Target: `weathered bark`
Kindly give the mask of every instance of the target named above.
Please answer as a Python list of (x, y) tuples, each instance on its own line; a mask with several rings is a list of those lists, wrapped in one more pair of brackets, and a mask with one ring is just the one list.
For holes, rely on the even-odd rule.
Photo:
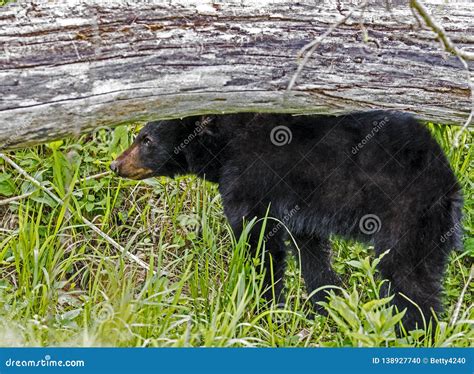
[[(338, 113), (371, 108), (399, 109), (414, 112), (424, 119), (445, 123), (463, 123), (470, 111), (470, 95), (466, 72), (457, 58), (445, 52), (430, 30), (421, 29), (405, 1), (392, 1), (391, 11), (387, 10), (384, 1), (369, 5), (361, 18), (359, 12), (322, 42), (302, 72), (293, 91), (289, 93), (285, 90), (297, 67), (297, 51), (322, 33), (348, 11), (343, 1), (297, 2), (290, 0), (234, 0), (222, 2), (195, 0), (173, 0), (153, 3), (90, 1), (83, 3), (73, 1), (12, 3), (0, 9), (0, 146), (14, 147), (30, 145), (96, 128), (137, 120), (145, 120), (212, 112), (269, 111)], [(437, 5), (441, 1), (425, 0), (426, 4), (460, 49), (474, 50), (474, 8), (469, 0)], [(361, 21), (370, 37), (364, 43)]]

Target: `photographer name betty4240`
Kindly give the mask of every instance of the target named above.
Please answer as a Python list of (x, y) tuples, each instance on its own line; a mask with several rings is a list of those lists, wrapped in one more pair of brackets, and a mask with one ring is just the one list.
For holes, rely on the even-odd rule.
[(398, 365), (408, 365), (412, 364), (417, 365), (421, 364), (440, 365), (466, 365), (467, 361), (466, 357), (372, 357), (372, 364)]

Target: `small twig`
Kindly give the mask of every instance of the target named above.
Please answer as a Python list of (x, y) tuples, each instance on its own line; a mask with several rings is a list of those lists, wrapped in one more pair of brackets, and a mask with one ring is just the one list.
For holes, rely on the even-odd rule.
[(69, 34), (69, 38), (72, 42), (72, 44), (75, 50), (76, 56), (78, 60), (81, 60), (81, 56), (80, 55), (76, 44), (72, 36), (70, 35)]
[(1, 200), (0, 201), (0, 206), (2, 205), (6, 205), (16, 201), (18, 201), (27, 197), (33, 194), (36, 191), (32, 191), (30, 192), (9, 198)]
[(108, 172), (104, 172), (90, 176), (88, 176), (79, 180), (82, 182), (83, 182), (91, 180), (99, 179), (112, 173), (110, 172), (112, 171), (106, 171)]
[(459, 147), (459, 141), (462, 134), (469, 126), (471, 124), (474, 114), (474, 85), (471, 76), (468, 64), (467, 64), (466, 60), (474, 60), (474, 54), (460, 49), (451, 40), (442, 26), (436, 22), (427, 9), (419, 0), (410, 0), (410, 8), (418, 13), (422, 18), (428, 27), (437, 34), (438, 38), (442, 43), (446, 51), (447, 51), (453, 54), (459, 59), (467, 73), (468, 83), (471, 95), (471, 108), (470, 113), (466, 121), (461, 128), (456, 134), (453, 142), (454, 147)]
[(410, 9), (413, 16), (417, 23), (417, 27), (420, 28), (422, 28), (422, 24), (418, 14), (416, 13), (414, 8), (410, 6)]
[(309, 43), (302, 47), (298, 53), (298, 58), (302, 56), (305, 53), (304, 57), (300, 63), (287, 88), (287, 91), (291, 91), (293, 88), (302, 70), (306, 64), (313, 53), (323, 40), (329, 35), (338, 27), (344, 23), (352, 16), (354, 12), (362, 8), (366, 7), (368, 1), (364, 1), (359, 7), (354, 8), (341, 19), (337, 22), (332, 25), (325, 33), (313, 41)]
[(472, 53), (458, 49), (457, 47), (451, 40), (442, 26), (437, 23), (434, 19), (429, 13), (427, 9), (422, 3), (417, 0), (410, 0), (410, 7), (415, 9), (425, 22), (427, 26), (431, 28), (437, 35), (443, 44), (446, 50), (451, 53), (466, 60), (474, 60), (474, 53)]
[(1, 158), (6, 162), (12, 166), (17, 172), (33, 183), (35, 185), (50, 195), (55, 201), (60, 203), (61, 204), (62, 204), (62, 200), (61, 200), (56, 196), (40, 182), (36, 179), (32, 177), (18, 165), (12, 160), (9, 157), (2, 153), (0, 153), (0, 158)]
[(474, 265), (471, 266), (470, 274), (464, 286), (456, 305), (450, 324), (454, 325), (457, 321), (465, 294), (466, 293), (469, 286), (469, 285), (474, 277)]
[[(85, 225), (95, 232), (111, 245), (124, 255), (143, 268), (149, 271), (150, 269), (149, 265), (135, 255), (129, 252), (122, 246), (91, 222), (81, 215), (78, 215)], [(64, 203), (61, 199), (48, 189), (40, 182), (36, 179), (31, 176), (23, 169), (6, 155), (0, 153), (0, 158), (1, 158), (10, 165), (16, 170), (23, 176), (41, 189), (45, 192), (57, 203), (64, 206)], [(156, 273), (154, 270), (153, 272), (155, 275)]]

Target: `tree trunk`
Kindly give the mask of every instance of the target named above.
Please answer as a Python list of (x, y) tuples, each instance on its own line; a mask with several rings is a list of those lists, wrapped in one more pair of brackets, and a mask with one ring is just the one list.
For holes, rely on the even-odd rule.
[[(222, 2), (203, 0), (175, 0), (156, 2), (96, 2), (16, 2), (0, 8), (0, 145), (7, 148), (26, 146), (79, 133), (102, 126), (110, 126), (133, 121), (186, 116), (194, 114), (251, 111), (310, 113), (342, 113), (357, 110), (380, 108), (411, 111), (423, 119), (444, 123), (463, 123), (470, 112), (470, 95), (467, 72), (457, 58), (445, 52), (433, 32), (422, 28), (405, 1), (389, 1), (390, 10), (384, 1), (370, 4), (363, 13), (359, 10), (345, 23), (336, 28), (318, 47), (299, 77), (293, 90), (289, 93), (286, 88), (298, 65), (297, 54), (302, 47), (319, 36), (350, 11), (343, 1), (233, 0)], [(474, 7), (469, 0), (445, 3), (435, 0), (424, 0), (426, 5), (459, 48), (472, 51), (474, 47)], [(350, 8), (357, 7), (357, 1), (350, 1)]]

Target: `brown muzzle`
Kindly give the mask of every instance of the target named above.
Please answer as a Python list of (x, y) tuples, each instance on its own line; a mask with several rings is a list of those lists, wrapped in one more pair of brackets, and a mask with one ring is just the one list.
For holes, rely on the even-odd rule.
[(114, 161), (110, 165), (110, 169), (116, 174), (121, 177), (137, 180), (147, 178), (152, 176), (153, 172), (151, 169), (143, 167), (139, 159), (139, 150), (138, 145), (133, 145), (123, 153)]

